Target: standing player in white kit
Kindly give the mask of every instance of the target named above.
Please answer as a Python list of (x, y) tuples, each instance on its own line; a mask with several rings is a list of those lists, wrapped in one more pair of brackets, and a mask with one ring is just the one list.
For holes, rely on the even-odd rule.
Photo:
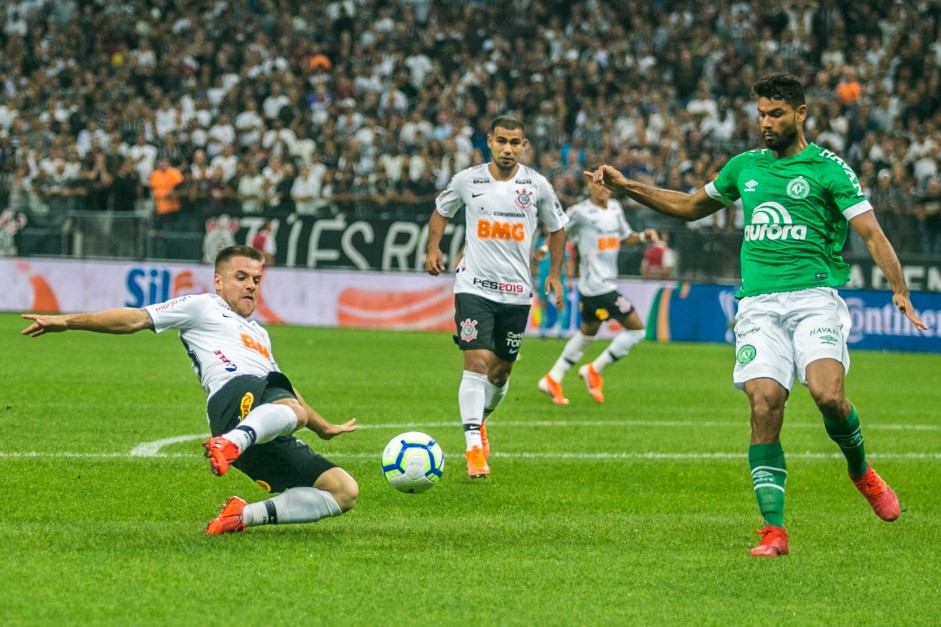
[(455, 291), (455, 320), (457, 331), (454, 341), (463, 352), (463, 374), (457, 395), (466, 443), (467, 473), (472, 478), (489, 477), (489, 446), (484, 422), (506, 395), (509, 377), (518, 354), (528, 319), (533, 296), (530, 259), (540, 220), (547, 226), (551, 266), (544, 288), (547, 295), (553, 292), (559, 307), (563, 298), (560, 275), (565, 242), (564, 227), (568, 220), (550, 183), (536, 171), (518, 162), (527, 144), (524, 124), (515, 118), (503, 116), (493, 120), (487, 139), (492, 161), (459, 171), (436, 199), (436, 208), (430, 216), (425, 270), (435, 277), (447, 268), (439, 245), (448, 221), (465, 207), (466, 235), (464, 254), (456, 270)]
[(587, 183), (591, 196), (568, 209), (569, 223), (565, 228), (568, 236), (574, 240), (579, 254), (579, 306), (582, 318), (579, 331), (569, 340), (551, 370), (538, 383), (539, 389), (551, 397), (555, 404), (566, 405), (570, 402), (563, 394), (561, 383), (565, 373), (579, 361), (594, 340), (603, 322), (615, 320), (623, 327), (612, 340), (608, 347), (593, 361), (579, 368), (578, 373), (585, 382), (588, 392), (597, 403), (604, 402), (601, 371), (623, 357), (645, 337), (644, 325), (632, 304), (617, 291), (618, 257), (622, 244), (634, 245), (643, 242), (655, 242), (659, 240), (654, 228), (635, 233), (627, 222), (619, 202), (611, 198), (611, 191), (591, 179)]

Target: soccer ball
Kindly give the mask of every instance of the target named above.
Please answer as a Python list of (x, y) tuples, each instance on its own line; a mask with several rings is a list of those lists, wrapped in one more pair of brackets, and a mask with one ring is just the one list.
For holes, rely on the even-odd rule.
[(386, 446), (382, 455), (382, 470), (387, 481), (397, 490), (407, 493), (421, 493), (433, 487), (441, 477), (444, 466), (444, 456), (442, 450), (436, 441), (427, 434), (415, 431), (403, 433), (392, 438)]

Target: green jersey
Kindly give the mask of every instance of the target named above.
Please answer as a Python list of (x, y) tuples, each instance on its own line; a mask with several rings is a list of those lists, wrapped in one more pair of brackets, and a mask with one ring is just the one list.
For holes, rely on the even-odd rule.
[(745, 227), (741, 252), (742, 284), (736, 296), (740, 297), (821, 287), (840, 287), (849, 279), (849, 268), (840, 255), (847, 236), (849, 219), (872, 209), (853, 170), (833, 152), (811, 143), (798, 155), (777, 159), (769, 149), (748, 151), (731, 159), (704, 189), (709, 196), (728, 205), (738, 199), (742, 199)]

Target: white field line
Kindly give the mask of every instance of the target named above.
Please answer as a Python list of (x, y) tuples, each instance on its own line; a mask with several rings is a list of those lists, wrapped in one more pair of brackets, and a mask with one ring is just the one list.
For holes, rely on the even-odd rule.
[[(632, 460), (655, 461), (717, 461), (728, 460), (741, 461), (747, 458), (746, 452), (673, 453), (663, 452), (616, 452), (612, 453), (600, 452), (595, 453), (563, 452), (521, 452), (511, 453), (493, 451), (492, 456), (496, 458), (527, 461), (564, 460), (628, 461)], [(146, 455), (115, 452), (110, 453), (45, 452), (34, 451), (30, 452), (0, 452), (0, 459), (79, 459), (102, 460), (157, 459), (202, 459), (203, 455), (194, 453), (153, 453)], [(941, 461), (941, 451), (931, 453), (870, 453), (867, 457), (880, 460), (900, 460)], [(840, 452), (826, 453), (805, 452), (787, 452), (787, 459), (818, 460), (842, 459)], [(348, 453), (332, 451), (326, 454), (331, 459), (378, 459), (378, 453)]]
[[(657, 461), (738, 460), (747, 456), (744, 452), (687, 453), (630, 452), (616, 453), (566, 453), (554, 452), (532, 453), (502, 453), (495, 451), (494, 457), (525, 460), (563, 459), (582, 460), (640, 460)], [(161, 449), (169, 445), (209, 438), (209, 433), (176, 436), (140, 444), (127, 453), (21, 452), (0, 452), (0, 459), (35, 458), (117, 459), (136, 458), (197, 458), (202, 456), (190, 453), (162, 453)], [(505, 427), (652, 427), (685, 428), (705, 427), (710, 428), (737, 428), (745, 426), (738, 422), (650, 421), (627, 420), (623, 421), (562, 421), (493, 422), (494, 426)], [(359, 425), (360, 429), (414, 430), (420, 429), (454, 427), (456, 422), (437, 422), (369, 425)], [(918, 424), (873, 424), (865, 426), (865, 430), (926, 431), (941, 431), (941, 426)], [(941, 460), (941, 452), (935, 453), (886, 453), (869, 455), (878, 459), (919, 460)], [(787, 457), (795, 459), (840, 459), (841, 453), (788, 452)], [(328, 456), (339, 458), (372, 458), (373, 454), (332, 452)], [(787, 428), (822, 428), (820, 423), (789, 423)]]

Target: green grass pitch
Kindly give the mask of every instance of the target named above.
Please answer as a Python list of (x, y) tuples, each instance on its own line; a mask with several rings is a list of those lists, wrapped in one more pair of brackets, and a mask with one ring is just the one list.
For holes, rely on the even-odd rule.
[[(331, 422), (357, 417), (360, 431), (324, 443), (308, 432), (300, 436), (351, 472), (360, 484), (361, 498), (352, 513), (314, 524), (257, 528), (225, 537), (206, 537), (202, 529), (229, 495), (260, 500), (265, 494), (237, 471), (215, 478), (200, 453), (206, 427), (203, 396), (175, 333), (110, 336), (78, 332), (34, 338), (20, 337), (21, 318), (5, 313), (0, 318), (2, 384), (0, 396), (0, 625), (26, 624), (597, 625), (607, 624), (824, 625), (940, 624), (941, 594), (941, 417), (938, 412), (940, 356), (855, 351), (846, 390), (860, 413), (870, 459), (898, 491), (905, 512), (893, 525), (879, 521), (846, 477), (845, 466), (802, 387), (789, 400), (783, 436), (789, 474), (786, 518), (792, 554), (773, 560), (748, 557), (760, 521), (747, 467), (748, 414), (746, 398), (731, 387), (732, 350), (729, 346), (644, 343), (606, 372), (606, 403), (595, 405), (572, 370), (564, 382), (572, 405), (556, 408), (535, 387), (558, 355), (563, 341), (526, 338), (507, 398), (490, 422), (492, 478), (472, 482), (465, 475), (456, 399), (461, 356), (447, 335), (315, 328), (270, 328), (277, 360), (309, 401)], [(404, 496), (385, 484), (380, 468), (380, 452), (392, 435), (416, 428), (437, 437), (448, 459), (442, 481), (428, 493)]]

